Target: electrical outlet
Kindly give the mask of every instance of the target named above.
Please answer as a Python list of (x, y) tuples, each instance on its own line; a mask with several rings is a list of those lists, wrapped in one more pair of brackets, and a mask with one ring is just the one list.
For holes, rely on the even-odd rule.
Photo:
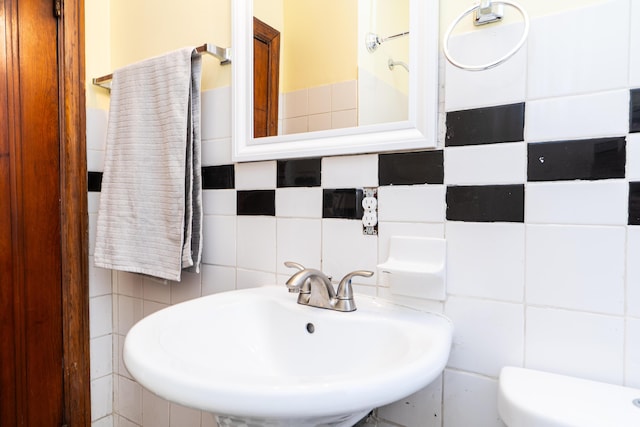
[(377, 198), (377, 188), (363, 188), (363, 195), (362, 206), (364, 210), (362, 219), (363, 229), (363, 234), (368, 235), (377, 235), (377, 223), (378, 225), (377, 207), (378, 203)]

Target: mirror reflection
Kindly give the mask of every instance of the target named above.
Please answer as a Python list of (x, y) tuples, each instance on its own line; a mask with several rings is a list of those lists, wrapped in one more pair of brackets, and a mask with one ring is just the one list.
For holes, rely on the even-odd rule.
[(302, 2), (298, 0), (253, 0), (254, 99), (254, 124), (253, 133), (255, 138), (347, 128), (408, 120), (409, 102), (409, 0), (315, 0)]

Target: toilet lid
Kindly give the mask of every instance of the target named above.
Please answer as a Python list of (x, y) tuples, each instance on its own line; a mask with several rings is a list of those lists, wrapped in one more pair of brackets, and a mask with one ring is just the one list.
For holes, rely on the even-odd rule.
[(640, 397), (640, 390), (528, 369), (509, 367), (504, 367), (500, 373), (498, 399), (498, 410), (503, 421), (510, 427), (640, 427), (640, 407), (633, 402)]

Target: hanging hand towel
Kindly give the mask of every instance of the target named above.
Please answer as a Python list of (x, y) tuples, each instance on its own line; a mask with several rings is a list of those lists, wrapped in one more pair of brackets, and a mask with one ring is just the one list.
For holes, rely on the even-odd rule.
[(202, 248), (202, 226), (200, 131), (200, 84), (201, 60), (192, 47), (176, 51), (116, 70), (113, 74), (105, 159), (94, 256), (95, 266), (144, 274), (179, 282), (183, 267), (198, 272)]

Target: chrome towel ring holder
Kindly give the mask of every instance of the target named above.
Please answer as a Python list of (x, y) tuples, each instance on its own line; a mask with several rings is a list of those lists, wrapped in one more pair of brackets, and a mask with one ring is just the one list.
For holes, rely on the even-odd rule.
[[(525, 42), (528, 36), (530, 25), (530, 20), (528, 15), (521, 5), (513, 1), (505, 0), (492, 2), (486, 0), (482, 0), (481, 2), (471, 7), (462, 13), (449, 27), (444, 35), (443, 52), (447, 60), (453, 65), (461, 69), (471, 71), (484, 71), (495, 67), (505, 62), (521, 49)], [(478, 65), (471, 65), (462, 63), (454, 59), (450, 53), (448, 45), (451, 34), (459, 22), (465, 17), (475, 11), (476, 13), (476, 25), (482, 25), (502, 19), (502, 15), (497, 15), (492, 12), (489, 13), (489, 18), (483, 18), (482, 14), (488, 9), (491, 10), (492, 3), (498, 5), (507, 5), (516, 9), (522, 16), (524, 20), (524, 29), (520, 39), (513, 49), (508, 52), (502, 57), (492, 62)]]

